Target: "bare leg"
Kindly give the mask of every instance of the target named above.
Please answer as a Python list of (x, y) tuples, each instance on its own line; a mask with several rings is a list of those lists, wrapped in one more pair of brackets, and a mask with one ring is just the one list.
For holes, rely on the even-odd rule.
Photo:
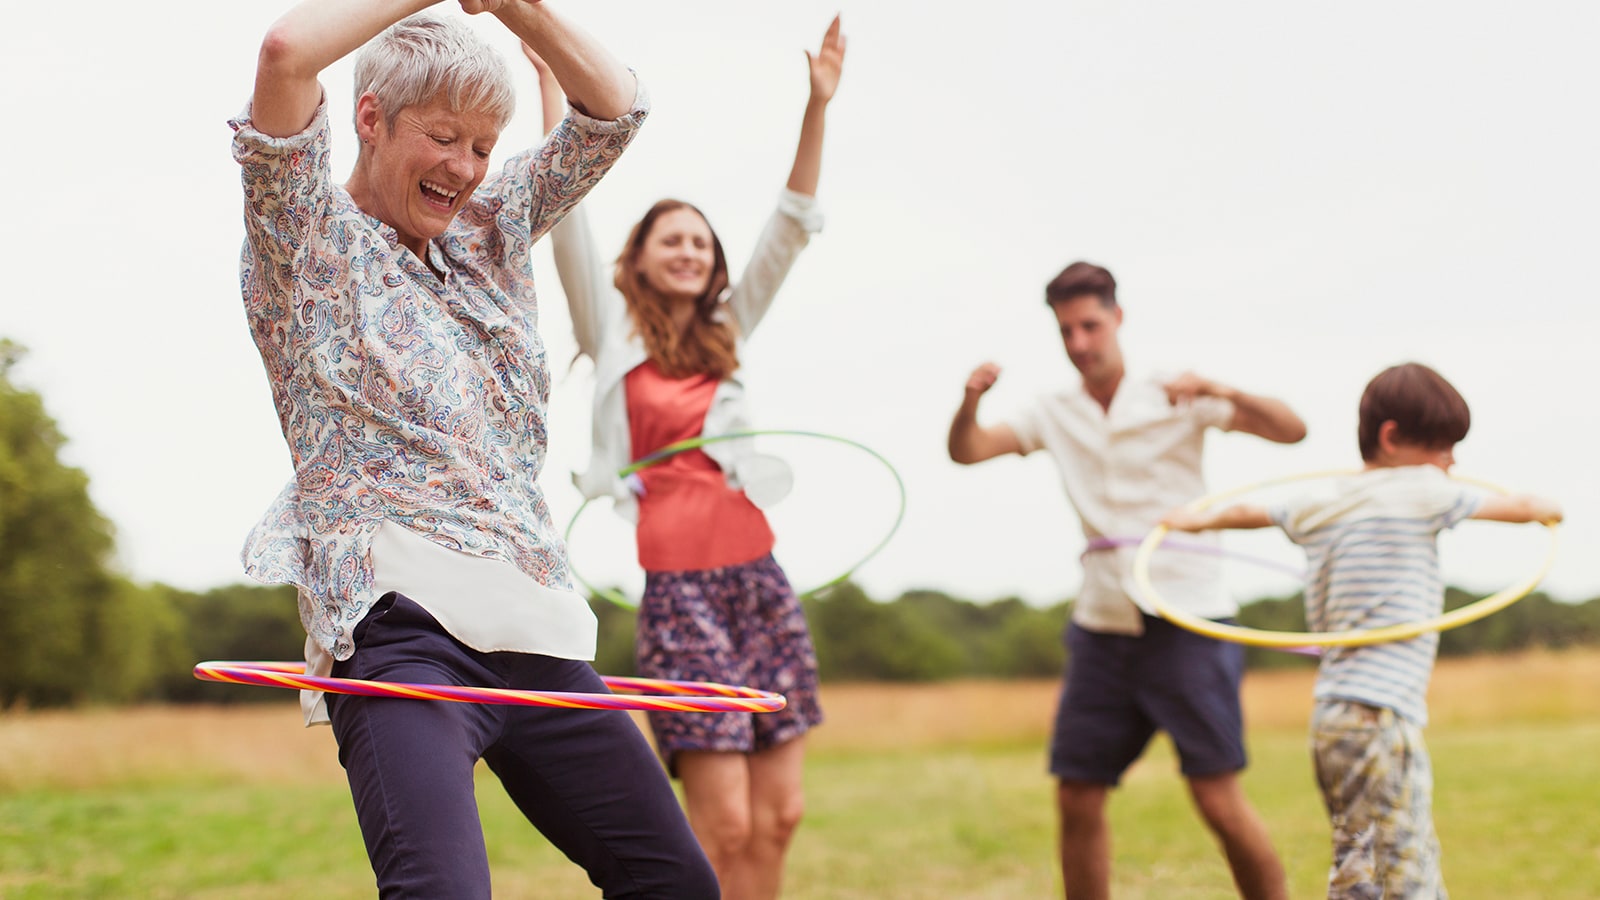
[(1227, 774), (1188, 779), (1191, 795), (1203, 819), (1221, 843), (1240, 895), (1247, 900), (1288, 900), (1288, 890), (1285, 873), (1264, 825), (1243, 791), (1236, 774)]
[(729, 876), (733, 887), (724, 895), (735, 900), (775, 900), (779, 896), (786, 852), (804, 812), (803, 775), (804, 741), (803, 737), (748, 756), (752, 829), (746, 853)]
[(775, 900), (779, 895), (785, 853), (804, 812), (802, 780), (804, 745), (803, 737), (754, 754), (715, 752), (681, 752), (676, 765), (683, 784), (690, 823), (717, 873), (725, 900)]
[(685, 804), (691, 827), (717, 875), (726, 899), (738, 897), (730, 881), (738, 861), (747, 853), (752, 833), (749, 772), (746, 755), (738, 752), (693, 751), (679, 753), (675, 764), (684, 789)]
[(1058, 784), (1058, 797), (1060, 858), (1065, 895), (1068, 900), (1108, 900), (1110, 893), (1110, 834), (1105, 815), (1105, 806), (1109, 790), (1108, 785), (1062, 780)]

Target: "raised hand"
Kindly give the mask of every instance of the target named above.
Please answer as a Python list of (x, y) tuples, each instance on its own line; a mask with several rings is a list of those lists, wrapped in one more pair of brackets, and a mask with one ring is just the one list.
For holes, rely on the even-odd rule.
[(810, 74), (810, 87), (812, 100), (825, 103), (831, 100), (838, 86), (846, 47), (846, 37), (842, 34), (840, 17), (836, 15), (825, 34), (818, 52), (814, 54), (806, 50)]
[(966, 392), (971, 395), (980, 395), (987, 392), (996, 382), (1002, 369), (996, 364), (989, 361), (979, 366), (970, 374), (965, 387)]

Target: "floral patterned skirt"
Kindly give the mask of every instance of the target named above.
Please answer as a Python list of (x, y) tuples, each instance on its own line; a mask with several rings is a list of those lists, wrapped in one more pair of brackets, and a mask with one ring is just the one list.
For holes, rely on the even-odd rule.
[(636, 633), (636, 670), (641, 677), (728, 683), (782, 693), (788, 705), (776, 713), (687, 713), (651, 712), (648, 716), (659, 754), (675, 775), (674, 755), (684, 751), (756, 752), (791, 741), (822, 721), (815, 651), (801, 605), (784, 572), (770, 553), (751, 562), (705, 570), (648, 572)]

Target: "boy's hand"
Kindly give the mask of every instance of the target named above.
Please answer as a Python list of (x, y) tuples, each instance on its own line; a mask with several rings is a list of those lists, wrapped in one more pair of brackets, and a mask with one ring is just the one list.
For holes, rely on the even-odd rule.
[(1163, 517), (1160, 524), (1173, 531), (1198, 532), (1211, 528), (1211, 516), (1207, 513), (1191, 510), (1185, 507), (1180, 507), (1169, 512)]
[(1561, 523), (1564, 519), (1564, 513), (1560, 505), (1554, 501), (1542, 500), (1536, 507), (1536, 520), (1542, 524), (1552, 525)]

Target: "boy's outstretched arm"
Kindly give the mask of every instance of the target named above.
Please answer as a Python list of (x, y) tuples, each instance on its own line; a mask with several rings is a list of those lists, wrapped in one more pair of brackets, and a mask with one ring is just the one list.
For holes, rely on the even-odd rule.
[(1271, 527), (1274, 523), (1266, 507), (1244, 504), (1239, 504), (1215, 510), (1195, 511), (1182, 507), (1173, 510), (1163, 517), (1161, 524), (1174, 531), (1196, 532), (1219, 529), (1255, 529)]
[(1528, 494), (1492, 495), (1485, 498), (1479, 508), (1470, 518), (1474, 519), (1515, 523), (1526, 523), (1537, 522), (1551, 524), (1562, 522), (1564, 515), (1560, 505), (1554, 501)]

